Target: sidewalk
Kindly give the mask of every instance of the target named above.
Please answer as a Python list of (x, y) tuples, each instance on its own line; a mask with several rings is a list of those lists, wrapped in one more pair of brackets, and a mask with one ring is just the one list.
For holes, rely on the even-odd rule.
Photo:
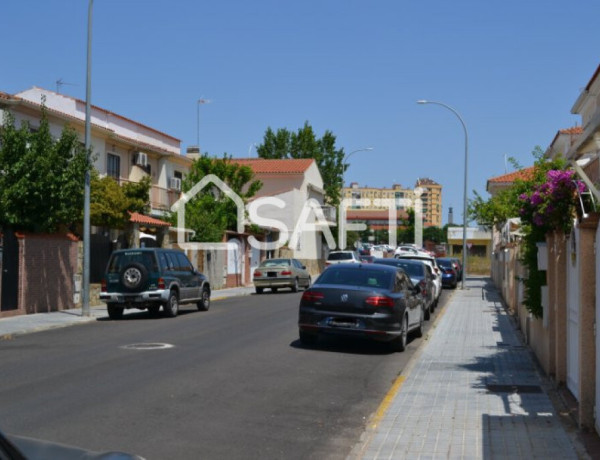
[(574, 433), (568, 433), (548, 395), (552, 383), (540, 374), (529, 348), (522, 343), (512, 319), (503, 308), (499, 294), (488, 278), (472, 278), (467, 281), (465, 290), (457, 289), (431, 331), (427, 340), (398, 379), (350, 457), (354, 459), (532, 459), (566, 459), (589, 458)]
[[(7, 340), (14, 336), (49, 329), (63, 327), (85, 322), (95, 321), (99, 318), (107, 318), (108, 316), (105, 305), (90, 307), (90, 316), (82, 316), (82, 308), (58, 311), (47, 313), (42, 313), (26, 315), (22, 315), (0, 319), (0, 340)], [(240, 287), (216, 290), (211, 293), (211, 301), (221, 300), (225, 298), (246, 295), (254, 292), (254, 287)], [(135, 309), (125, 310), (125, 315), (129, 312), (139, 313), (140, 310)]]

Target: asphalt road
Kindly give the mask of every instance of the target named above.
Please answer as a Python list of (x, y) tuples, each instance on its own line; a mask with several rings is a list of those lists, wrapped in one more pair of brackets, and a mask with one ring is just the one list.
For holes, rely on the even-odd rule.
[[(214, 301), (209, 312), (199, 312), (193, 307), (184, 307), (176, 319), (151, 318), (142, 312), (128, 315), (121, 321), (103, 321), (20, 336), (0, 343), (0, 431), (67, 443), (95, 450), (119, 450), (138, 454), (150, 459), (344, 459), (359, 440), (369, 418), (376, 410), (393, 383), (423, 339), (413, 339), (405, 353), (392, 353), (383, 344), (326, 339), (315, 349), (302, 348), (297, 333), (297, 307), (301, 293), (278, 292)], [(444, 291), (436, 315), (425, 324), (428, 331), (451, 291)]]

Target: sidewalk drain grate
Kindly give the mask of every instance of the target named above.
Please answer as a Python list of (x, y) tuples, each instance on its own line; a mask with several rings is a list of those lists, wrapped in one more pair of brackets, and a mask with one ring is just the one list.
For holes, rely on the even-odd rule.
[(487, 387), (488, 392), (493, 393), (531, 393), (542, 393), (542, 388), (538, 385), (517, 385), (489, 384), (485, 386)]

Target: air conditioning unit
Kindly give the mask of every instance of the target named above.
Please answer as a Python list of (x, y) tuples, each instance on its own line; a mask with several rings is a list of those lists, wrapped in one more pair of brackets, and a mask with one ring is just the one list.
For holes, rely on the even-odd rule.
[(177, 177), (171, 177), (169, 183), (169, 188), (175, 190), (180, 191), (181, 189), (181, 179)]
[(144, 167), (148, 166), (148, 158), (146, 153), (142, 152), (137, 152), (134, 156), (134, 164), (139, 166)]

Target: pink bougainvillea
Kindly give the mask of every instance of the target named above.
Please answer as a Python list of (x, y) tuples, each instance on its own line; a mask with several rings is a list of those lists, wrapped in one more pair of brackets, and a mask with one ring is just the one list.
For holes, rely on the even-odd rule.
[(573, 170), (549, 170), (547, 174), (547, 181), (541, 185), (535, 186), (531, 192), (521, 194), (519, 198), (522, 204), (520, 211), (521, 218), (535, 226), (548, 230), (558, 230), (569, 231), (573, 221), (578, 189), (580, 193), (586, 190), (584, 183), (573, 178), (575, 173)]

